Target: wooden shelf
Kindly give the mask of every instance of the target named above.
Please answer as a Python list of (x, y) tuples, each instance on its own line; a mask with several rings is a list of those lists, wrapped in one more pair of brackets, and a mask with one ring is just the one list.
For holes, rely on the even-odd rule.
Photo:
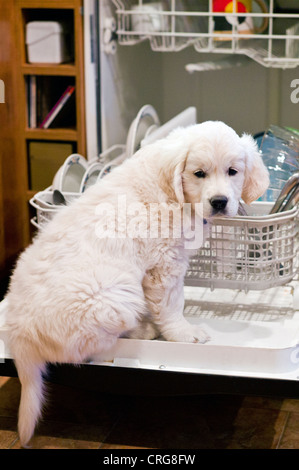
[(76, 2), (73, 0), (21, 0), (17, 0), (18, 6), (22, 8), (27, 8), (48, 9), (73, 9)]
[(23, 64), (22, 67), (22, 73), (25, 75), (49, 75), (58, 76), (56, 75), (63, 76), (76, 76), (77, 71), (75, 65), (73, 64)]
[(27, 193), (27, 201), (29, 202), (32, 197), (38, 192), (34, 190), (28, 190)]
[[(1, 36), (0, 58), (1, 78), (5, 84), (5, 103), (1, 104), (0, 125), (2, 144), (0, 163), (0, 174), (6, 175), (0, 178), (0, 279), (9, 274), (18, 256), (31, 241), (33, 232), (30, 220), (35, 213), (28, 202), (36, 192), (33, 188), (33, 165), (35, 165), (35, 175), (45, 176), (50, 173), (48, 162), (52, 163), (51, 172), (57, 161), (57, 171), (60, 164), (59, 151), (63, 161), (65, 149), (65, 159), (73, 151), (86, 156), (84, 65), (83, 0), (0, 0)], [(74, 121), (62, 123), (63, 126), (74, 124), (74, 128), (28, 129), (28, 86), (29, 78), (34, 75), (40, 76), (38, 81), (60, 82), (57, 92), (63, 92), (65, 81), (75, 85), (75, 112)], [(40, 20), (61, 21), (69, 25), (68, 45), (73, 56), (73, 62), (58, 64), (32, 64), (27, 62), (26, 37), (26, 23)], [(41, 160), (35, 159), (34, 149), (39, 147), (49, 151), (44, 160), (42, 151), (37, 157), (41, 156)], [(40, 160), (45, 161), (45, 165), (36, 166)]]
[[(15, 73), (16, 115), (14, 122), (14, 137), (18, 147), (15, 153), (19, 158), (18, 172), (23, 185), (18, 184), (19, 191), (24, 210), (24, 216), (21, 224), (26, 242), (30, 241), (30, 226), (29, 222), (31, 215), (28, 202), (34, 194), (32, 180), (33, 170), (36, 178), (38, 172), (43, 172), (43, 177), (49, 173), (49, 167), (52, 171), (57, 158), (57, 153), (53, 156), (53, 160), (49, 166), (47, 162), (51, 157), (51, 151), (57, 152), (57, 143), (61, 151), (61, 158), (64, 158), (64, 148), (66, 153), (65, 158), (71, 153), (76, 152), (86, 156), (85, 103), (84, 64), (83, 0), (14, 0), (5, 3), (5, 0), (0, 0), (4, 4), (10, 3), (12, 19), (11, 26), (14, 30), (15, 35), (10, 44), (15, 44), (15, 58), (12, 66)], [(45, 63), (28, 63), (26, 45), (26, 24), (31, 21), (40, 21), (60, 21), (65, 22), (69, 25), (70, 35), (68, 39), (72, 38), (73, 42), (69, 44), (73, 57), (73, 62), (59, 64)], [(75, 125), (72, 127), (43, 129), (39, 128), (28, 128), (28, 81), (30, 76), (37, 76), (37, 99), (41, 99), (38, 90), (43, 91), (42, 83), (49, 94), (54, 91), (63, 93), (68, 83), (75, 86), (74, 101), (75, 112), (74, 121), (66, 121), (60, 125)], [(42, 153), (32, 156), (32, 148), (36, 149), (38, 145), (47, 150), (45, 158)], [(51, 98), (48, 103), (45, 99), (45, 111), (52, 106)], [(53, 105), (56, 98), (54, 92), (53, 97)], [(52, 88), (47, 84), (52, 84)]]
[(78, 134), (77, 130), (73, 129), (64, 129), (60, 128), (54, 129), (43, 129), (39, 128), (33, 129), (27, 128), (25, 131), (25, 135), (26, 139), (39, 140), (75, 141), (78, 139)]

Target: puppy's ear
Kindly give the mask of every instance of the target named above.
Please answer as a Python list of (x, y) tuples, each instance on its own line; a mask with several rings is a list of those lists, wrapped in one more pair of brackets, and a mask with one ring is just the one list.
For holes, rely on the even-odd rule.
[(176, 148), (164, 154), (164, 161), (162, 167), (160, 168), (159, 175), (158, 183), (161, 188), (168, 196), (171, 202), (177, 202), (182, 205), (185, 199), (184, 195), (183, 184), (183, 174), (186, 164), (187, 156), (185, 151), (178, 152), (177, 148)]
[(176, 166), (174, 171), (173, 182), (173, 187), (177, 201), (181, 205), (183, 204), (185, 200), (183, 186), (183, 172), (185, 168), (186, 162), (186, 158), (185, 158), (179, 162)]
[(246, 160), (245, 177), (243, 186), (242, 197), (245, 203), (250, 204), (264, 194), (269, 185), (269, 176), (268, 171), (264, 164), (260, 154), (256, 143), (252, 136), (245, 134), (240, 139), (246, 155)]

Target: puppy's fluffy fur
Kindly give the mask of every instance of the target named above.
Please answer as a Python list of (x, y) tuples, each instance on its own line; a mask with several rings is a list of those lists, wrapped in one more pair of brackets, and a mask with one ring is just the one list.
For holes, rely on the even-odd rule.
[(8, 305), (7, 319), (10, 331), (10, 348), (15, 361), (22, 387), (19, 415), (19, 433), (22, 445), (26, 445), (31, 437), (40, 414), (43, 397), (42, 373), (47, 362), (61, 362), (78, 363), (113, 346), (119, 336), (135, 330), (148, 315), (166, 341), (205, 342), (208, 338), (205, 332), (197, 326), (189, 324), (183, 317), (183, 282), (188, 263), (189, 252), (185, 248), (183, 235), (179, 238), (135, 238), (122, 236), (120, 226), (117, 238), (99, 238), (96, 229), (103, 219), (97, 215), (97, 205), (103, 202), (116, 207), (119, 195), (125, 195), (127, 204), (140, 203), (147, 205), (151, 203), (203, 203), (203, 216), (207, 221), (216, 214), (210, 202), (214, 196), (226, 197), (227, 203), (221, 215), (232, 216), (236, 215), (241, 195), (247, 204), (259, 197), (268, 186), (268, 175), (253, 139), (247, 135), (240, 137), (222, 122), (207, 122), (172, 132), (168, 137), (143, 148), (99, 183), (91, 188), (76, 201), (58, 212), (20, 257), (12, 277), (7, 297)]

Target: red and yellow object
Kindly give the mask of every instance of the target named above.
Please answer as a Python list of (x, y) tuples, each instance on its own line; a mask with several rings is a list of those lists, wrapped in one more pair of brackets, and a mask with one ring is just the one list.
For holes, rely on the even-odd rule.
[[(268, 18), (266, 14), (268, 11), (267, 6), (264, 0), (213, 0), (213, 12), (218, 13), (223, 13), (223, 16), (214, 16), (214, 32), (230, 35), (232, 31), (232, 27), (234, 26), (237, 33), (242, 34), (250, 34), (261, 33), (268, 27)], [(259, 28), (255, 27), (252, 16), (246, 16), (247, 13), (252, 13), (252, 7), (253, 1), (258, 5), (262, 13), (266, 13), (263, 19), (263, 23)], [(214, 40), (224, 40), (224, 37), (215, 37)], [(240, 13), (241, 16), (232, 15), (232, 13)], [(228, 39), (232, 39), (229, 36)]]
[[(251, 0), (247, 0), (237, 1), (235, 2), (231, 0), (215, 0), (213, 3), (213, 11), (216, 12), (220, 12), (231, 13), (235, 12), (240, 13), (247, 13), (252, 11), (252, 4)], [(235, 9), (234, 11), (234, 3), (236, 4)]]

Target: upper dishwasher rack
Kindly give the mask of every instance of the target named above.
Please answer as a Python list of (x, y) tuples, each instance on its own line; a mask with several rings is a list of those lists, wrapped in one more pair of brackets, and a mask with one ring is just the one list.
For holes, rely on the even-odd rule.
[[(148, 39), (153, 51), (179, 51), (191, 45), (199, 52), (206, 53), (239, 54), (247, 56), (266, 67), (287, 68), (296, 68), (299, 64), (299, 13), (281, 13), (274, 10), (274, 0), (269, 0), (267, 13), (260, 10), (249, 13), (237, 13), (236, 0), (233, 0), (233, 13), (219, 13), (213, 12), (213, 1), (209, 0), (196, 2), (188, 0), (162, 0), (158, 2), (150, 3), (144, 0), (111, 0), (116, 7), (118, 43), (122, 45), (133, 45)], [(258, 28), (263, 23), (267, 24), (263, 32), (240, 33), (237, 28), (238, 21), (242, 21), (242, 17), (247, 19)], [(232, 24), (231, 31), (220, 32), (214, 28), (216, 19), (224, 18)]]

